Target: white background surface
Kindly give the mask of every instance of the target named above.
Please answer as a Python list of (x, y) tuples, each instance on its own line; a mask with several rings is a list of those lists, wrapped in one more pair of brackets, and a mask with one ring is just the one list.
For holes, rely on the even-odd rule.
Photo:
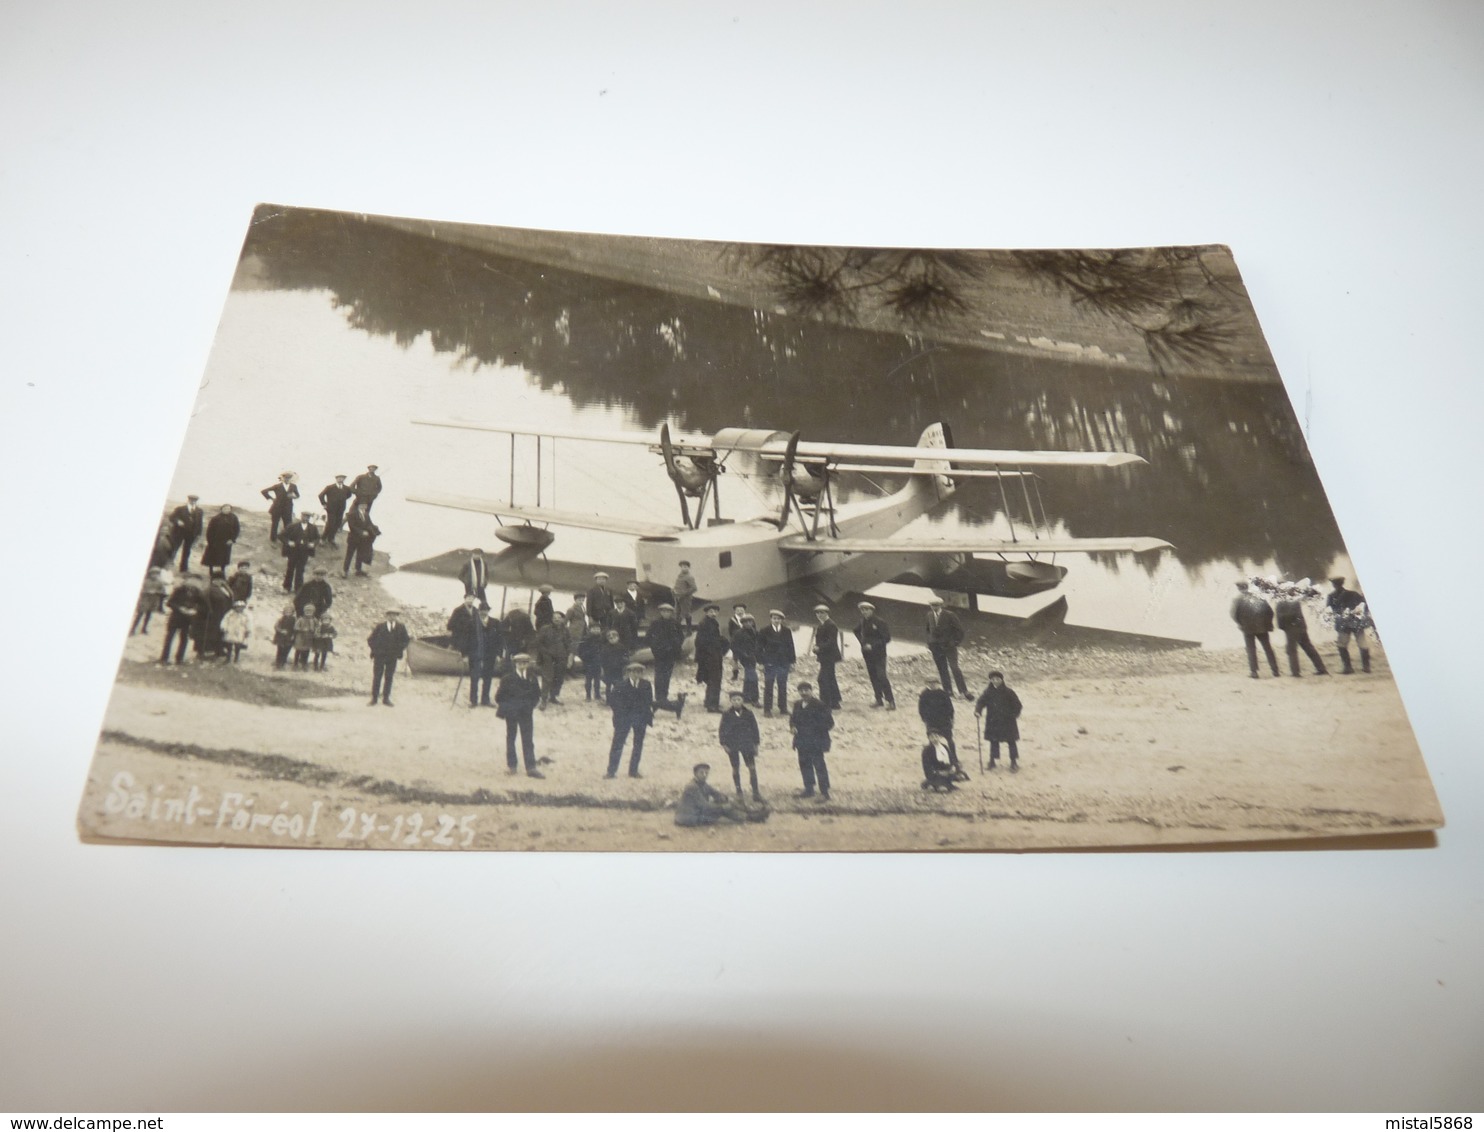
[[(1475, 3), (592, 4), (420, 3), (74, 4), (14, 0), (0, 8), (0, 378), (4, 625), (0, 783), (0, 1108), (33, 1110), (416, 1107), (855, 1107), (1480, 1109), (1484, 1029), (1480, 702), (1480, 124), (1484, 119), (1484, 19)], [(252, 205), (260, 201), (536, 227), (751, 240), (1019, 247), (1221, 242), (1232, 245), (1347, 538), (1450, 823), (1433, 849), (1411, 851), (799, 857), (440, 855), (84, 847), (72, 822), (145, 556)]]

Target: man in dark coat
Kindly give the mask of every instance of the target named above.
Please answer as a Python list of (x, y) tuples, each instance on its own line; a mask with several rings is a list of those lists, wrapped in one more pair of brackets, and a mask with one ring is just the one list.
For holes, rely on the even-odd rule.
[(570, 663), (573, 644), (566, 628), (565, 615), (554, 611), (553, 619), (536, 630), (536, 661), (542, 685), (542, 696), (540, 705), (543, 709), (547, 703), (560, 703), (559, 697)]
[(531, 666), (532, 657), (523, 651), (513, 657), (514, 668), (502, 678), (495, 694), (498, 715), (506, 722), (506, 748), (508, 773), (518, 773), (516, 741), (519, 734), (526, 776), (539, 779), (546, 777), (537, 769), (534, 742), (534, 712), (541, 698), (540, 683)]
[(712, 602), (705, 607), (704, 616), (695, 634), (696, 682), (706, 685), (704, 706), (708, 712), (721, 713), (720, 690), (723, 674), (723, 660), (729, 649), (728, 643), (722, 635), (718, 618), (719, 606)]
[(532, 614), (535, 627), (538, 631), (546, 625), (550, 625), (553, 621), (555, 610), (552, 598), (553, 586), (544, 583), (538, 587), (540, 595), (533, 604)]
[(820, 802), (828, 802), (830, 798), (830, 783), (824, 754), (831, 748), (830, 732), (833, 727), (833, 715), (825, 705), (814, 697), (812, 686), (806, 682), (801, 682), (797, 689), (800, 698), (792, 710), (790, 725), (804, 787), (797, 797), (806, 798), (815, 796), (817, 782)]
[(653, 657), (655, 674), (654, 683), (656, 702), (668, 702), (670, 683), (675, 665), (681, 659), (684, 639), (684, 628), (676, 618), (674, 606), (664, 602), (658, 608), (658, 618), (649, 625), (646, 635), (646, 643)]
[(755, 762), (760, 740), (756, 716), (745, 706), (742, 692), (732, 691), (729, 697), (729, 708), (722, 714), (717, 739), (730, 760), (734, 785), (738, 796), (742, 794), (740, 766), (744, 761), (749, 774), (752, 798), (761, 801)]
[(175, 659), (176, 664), (184, 663), (186, 650), (193, 636), (197, 631), (197, 624), (206, 614), (206, 602), (202, 593), (193, 583), (191, 576), (187, 574), (182, 576), (166, 603), (169, 614), (166, 629), (166, 635), (160, 661), (161, 665), (168, 665), (172, 641), (179, 635), (179, 642)]
[(958, 659), (958, 652), (964, 638), (963, 626), (955, 614), (945, 609), (943, 600), (936, 596), (929, 600), (929, 611), (926, 621), (928, 647), (936, 665), (943, 688), (950, 693), (955, 686), (966, 701), (974, 698), (969, 692)]
[(741, 628), (732, 634), (729, 642), (736, 667), (740, 667), (742, 675), (742, 694), (744, 702), (753, 706), (760, 706), (758, 667), (761, 643), (755, 620), (752, 615), (743, 613)]
[(874, 708), (882, 707), (884, 702), (890, 711), (896, 707), (887, 669), (887, 646), (892, 638), (890, 629), (886, 622), (875, 615), (875, 605), (865, 600), (857, 605), (862, 619), (853, 633), (860, 644), (862, 654), (875, 697)]
[(227, 584), (235, 600), (239, 600), (245, 603), (251, 599), (254, 587), (253, 577), (250, 571), (251, 563), (245, 560), (239, 560), (235, 571), (227, 579)]
[(480, 603), (487, 603), (488, 569), (482, 548), (474, 548), (459, 570), (458, 576), (464, 586), (465, 593), (474, 595)]
[(782, 610), (770, 610), (770, 624), (759, 631), (759, 658), (762, 664), (764, 677), (763, 703), (765, 717), (772, 717), (775, 687), (779, 714), (788, 714), (788, 676), (797, 657), (791, 628), (787, 625)]
[(633, 651), (639, 647), (639, 620), (634, 611), (628, 606), (626, 594), (615, 594), (613, 600), (613, 608), (608, 620), (607, 628), (619, 631), (620, 639), (626, 649)]
[(504, 629), (500, 620), (491, 616), (490, 606), (482, 603), (478, 606), (477, 623), (469, 659), (470, 703), (474, 706), (476, 685), (479, 693), (478, 701), (481, 706), (494, 706), (491, 701), (491, 685), (498, 672), (505, 653)]
[(1342, 663), (1342, 674), (1354, 674), (1349, 653), (1349, 645), (1353, 639), (1358, 648), (1363, 672), (1371, 672), (1370, 656), (1366, 634), (1369, 619), (1360, 608), (1365, 605), (1364, 595), (1346, 588), (1344, 576), (1330, 579), (1333, 589), (1326, 599), (1326, 606), (1331, 615), (1337, 634), (1337, 645)]
[(643, 678), (643, 664), (631, 662), (626, 667), (625, 678), (609, 691), (609, 705), (612, 713), (613, 735), (605, 778), (612, 779), (616, 777), (624, 746), (629, 734), (633, 733), (633, 744), (629, 762), (629, 777), (642, 778), (639, 769), (646, 731), (652, 718), (654, 704), (653, 689), (649, 681)]
[(984, 737), (991, 743), (989, 769), (995, 769), (1001, 742), (1008, 744), (1009, 766), (1011, 771), (1018, 771), (1018, 718), (1022, 710), (1021, 700), (1004, 682), (1003, 673), (993, 670), (989, 675), (987, 686), (976, 702), (975, 715), (984, 717)]
[(377, 465), (372, 464), (367, 466), (367, 471), (356, 477), (351, 486), (354, 497), (354, 503), (356, 507), (364, 506), (368, 515), (375, 500), (382, 491), (382, 482), (377, 474)]
[(566, 612), (567, 626), (574, 643), (580, 643), (587, 636), (589, 625), (586, 609), (586, 593), (577, 593)]
[(609, 576), (607, 572), (599, 571), (594, 573), (594, 584), (587, 593), (587, 614), (589, 621), (598, 624), (606, 633), (613, 610), (613, 595), (609, 587)]
[(295, 501), (300, 497), (293, 472), (285, 472), (280, 475), (278, 482), (262, 490), (260, 494), (269, 501), (270, 531), (270, 542), (277, 543), (280, 529), (288, 526), (293, 520)]
[[(742, 630), (747, 610), (745, 603), (736, 603), (733, 608), (733, 612), (725, 628), (725, 634), (729, 643), (734, 643), (735, 638)], [(738, 679), (740, 666), (735, 647), (732, 648), (733, 664), (730, 678), (734, 681)]]
[(208, 568), (208, 577), (218, 574), (225, 578), (235, 542), (240, 537), (240, 522), (230, 504), (223, 504), (216, 515), (205, 525), (205, 549), (200, 563)]
[(226, 652), (221, 626), (222, 620), (231, 609), (234, 600), (223, 578), (209, 579), (204, 592), (205, 614), (197, 620), (194, 635), (197, 657), (221, 657)]
[(370, 704), (375, 705), (379, 699), (386, 706), (393, 706), (390, 695), (397, 664), (401, 660), (410, 641), (407, 629), (400, 621), (400, 610), (389, 609), (384, 620), (377, 623), (367, 638), (373, 665), (373, 680)]
[(676, 807), (674, 822), (679, 827), (694, 827), (714, 824), (722, 819), (738, 822), (767, 819), (767, 807), (749, 812), (745, 807), (733, 803), (706, 781), (710, 768), (709, 764), (699, 763), (693, 767), (693, 779), (685, 788)]
[(1327, 676), (1328, 672), (1321, 658), (1310, 639), (1297, 584), (1285, 581), (1280, 587), (1280, 593), (1275, 610), (1277, 627), (1285, 633), (1285, 648), (1292, 677), (1301, 677), (1298, 654), (1300, 648), (1314, 665), (1316, 675)]
[(919, 714), (928, 734), (937, 733), (943, 737), (956, 763), (956, 748), (953, 737), (954, 713), (953, 697), (938, 680), (928, 679), (919, 697)]
[(327, 547), (336, 547), (336, 537), (343, 523), (351, 490), (346, 484), (346, 475), (336, 475), (333, 482), (322, 489), (317, 498), (325, 510), (326, 519), (323, 540)]
[(306, 606), (313, 605), (321, 616), (328, 612), (333, 604), (334, 596), (332, 587), (328, 580), (327, 569), (316, 567), (311, 578), (304, 582), (297, 591), (294, 600), (296, 611), (302, 614)]
[(517, 653), (533, 654), (536, 642), (536, 630), (527, 612), (519, 607), (511, 607), (505, 615), (505, 635), (507, 648), (512, 657)]
[(642, 628), (646, 617), (647, 605), (641, 592), (636, 582), (631, 582), (626, 586), (625, 599), (628, 608), (633, 614), (638, 625)]
[(187, 496), (187, 503), (177, 507), (171, 512), (170, 521), (172, 540), (176, 548), (180, 549), (180, 563), (178, 572), (182, 574), (189, 572), (189, 559), (191, 548), (195, 540), (201, 536), (203, 531), (204, 516), (196, 495), (192, 494)]
[[(452, 613), (448, 614), (448, 642), (470, 662), (469, 672), (473, 672), (473, 654), (479, 646), (479, 599), (472, 593), (464, 593), (463, 604), (456, 607)], [(472, 690), (470, 690), (470, 703), (472, 703)]]
[(837, 710), (843, 705), (835, 666), (844, 658), (839, 626), (831, 619), (829, 606), (822, 603), (814, 607), (817, 623), (813, 632), (811, 650), (818, 663), (819, 698), (830, 709)]
[(285, 592), (295, 593), (304, 585), (304, 574), (308, 562), (315, 554), (319, 540), (319, 532), (307, 515), (301, 515), (294, 523), (285, 528), (281, 541), (281, 552), (286, 561), (283, 588)]
[(363, 506), (356, 506), (347, 520), (346, 550), (342, 572), (343, 577), (349, 576), (350, 568), (354, 559), (356, 576), (365, 576), (364, 567), (372, 563), (374, 542), (381, 532), (377, 526), (371, 522), (367, 509)]
[(1234, 584), (1239, 591), (1231, 606), (1230, 616), (1242, 631), (1252, 679), (1259, 679), (1256, 645), (1260, 642), (1274, 677), (1278, 677), (1280, 673), (1276, 657), (1270, 643), (1270, 636), (1274, 623), (1273, 610), (1266, 600), (1251, 590), (1248, 581), (1239, 581)]

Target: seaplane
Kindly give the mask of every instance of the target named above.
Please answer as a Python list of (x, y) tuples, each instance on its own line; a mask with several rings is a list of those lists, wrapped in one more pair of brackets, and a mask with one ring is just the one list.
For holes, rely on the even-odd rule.
[[(408, 493), (409, 502), (493, 516), (500, 524), (495, 534), (507, 547), (486, 560), (492, 583), (532, 588), (544, 582), (569, 593), (588, 588), (594, 565), (549, 558), (555, 527), (604, 532), (633, 539), (634, 567), (612, 573), (616, 589), (636, 580), (646, 599), (667, 597), (684, 561), (698, 584), (698, 600), (784, 603), (778, 591), (798, 597), (801, 585), (818, 600), (836, 601), (889, 581), (955, 593), (974, 611), (979, 596), (1024, 597), (1057, 588), (1067, 573), (1054, 557), (1062, 553), (1149, 554), (1172, 548), (1154, 537), (1075, 538), (1053, 534), (1034, 474), (1038, 468), (1117, 468), (1145, 464), (1143, 457), (1124, 451), (1014, 451), (955, 447), (947, 424), (933, 422), (912, 445), (829, 443), (803, 439), (801, 433), (757, 428), (725, 428), (712, 435), (674, 435), (666, 423), (656, 433), (563, 431), (445, 419), (417, 419), (418, 426), (497, 433), (510, 437), (510, 500), (487, 499), (429, 491)], [(544, 440), (646, 446), (657, 458), (675, 488), (681, 521), (674, 525), (542, 507), (538, 480), (536, 504), (515, 503), (516, 439), (535, 437), (538, 470)], [(939, 537), (901, 533), (914, 520), (942, 511), (961, 483), (978, 477), (998, 481), (1009, 537), (962, 530)], [(724, 472), (738, 458), (747, 458), (782, 490), (778, 510), (741, 520), (723, 518), (719, 492)], [(870, 499), (836, 504), (836, 478), (851, 473), (866, 477), (902, 477), (905, 485)], [(470, 554), (465, 549), (402, 567), (409, 570), (452, 575)]]

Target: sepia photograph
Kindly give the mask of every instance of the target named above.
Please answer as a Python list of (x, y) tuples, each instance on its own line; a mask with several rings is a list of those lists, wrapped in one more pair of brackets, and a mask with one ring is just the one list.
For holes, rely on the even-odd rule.
[(765, 245), (572, 234), (263, 206), (252, 219), (148, 561), (78, 820), (85, 837), (221, 845), (395, 849), (829, 851), (998, 850), (1201, 845), (1426, 833), (1443, 820), (1364, 592), (1230, 251), (1223, 246), (1007, 251)]

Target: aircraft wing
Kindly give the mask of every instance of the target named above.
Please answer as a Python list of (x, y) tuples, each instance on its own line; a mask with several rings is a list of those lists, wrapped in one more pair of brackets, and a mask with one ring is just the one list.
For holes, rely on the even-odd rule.
[[(614, 431), (610, 432), (592, 432), (577, 430), (554, 430), (550, 428), (447, 419), (415, 418), (411, 423), (423, 426), (490, 432), (512, 436), (531, 436), (546, 439), (561, 439), (642, 446), (658, 449), (658, 433)], [(678, 450), (710, 450), (713, 438), (703, 435), (688, 436), (676, 433), (671, 441)]]
[[(1146, 463), (1143, 457), (1125, 452), (1008, 450), (887, 445), (841, 444), (799, 441), (795, 457), (868, 460), (908, 463), (923, 460), (952, 462), (955, 473), (959, 468), (992, 467), (1041, 467), (1074, 466), (1110, 467)], [(753, 448), (738, 445), (738, 450), (754, 451), (763, 456), (786, 456), (787, 442), (769, 441)], [(878, 465), (878, 471), (892, 470)]]
[(429, 505), (475, 512), (500, 517), (512, 517), (531, 521), (638, 537), (665, 537), (674, 535), (684, 529), (676, 526), (539, 507), (506, 503), (502, 501), (440, 493), (413, 493), (406, 496), (409, 501)]
[(952, 554), (997, 553), (1142, 553), (1173, 548), (1168, 542), (1150, 537), (1003, 539), (960, 537), (945, 539), (921, 538), (820, 538), (812, 541), (802, 536), (791, 536), (780, 541), (780, 549), (793, 553), (840, 552), (858, 554), (887, 553), (929, 553)]

